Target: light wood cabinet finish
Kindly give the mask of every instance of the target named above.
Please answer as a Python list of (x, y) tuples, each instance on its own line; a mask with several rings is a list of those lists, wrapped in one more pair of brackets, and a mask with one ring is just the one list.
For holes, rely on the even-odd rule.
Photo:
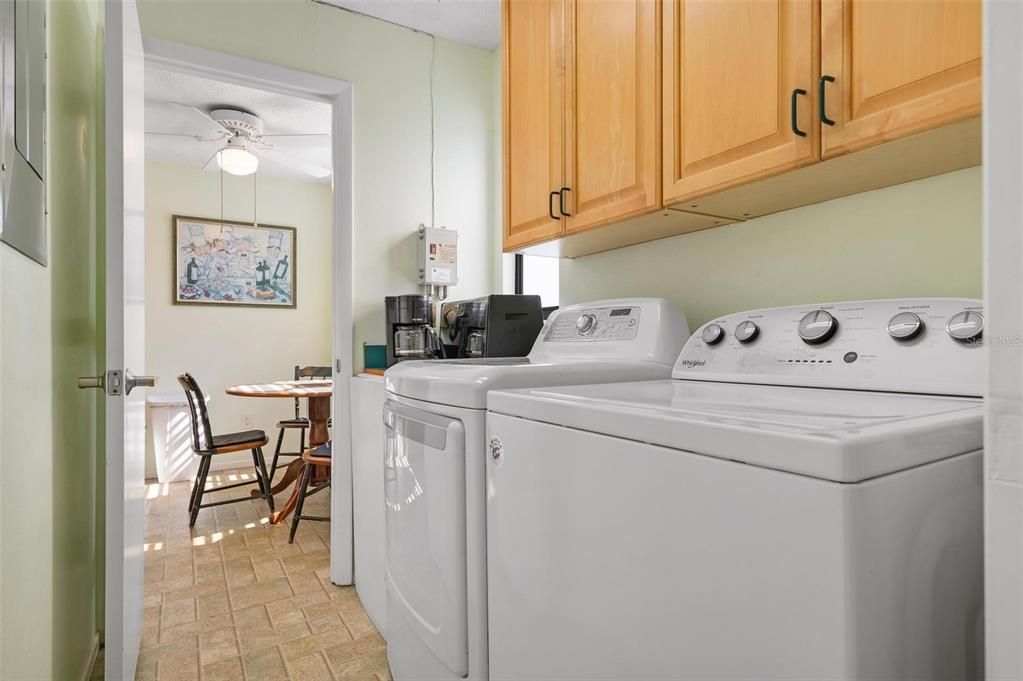
[(550, 191), (560, 188), (563, 173), (564, 129), (564, 47), (563, 36), (564, 0), (506, 1), (502, 2), (502, 27), (504, 50), (503, 74), (504, 248), (508, 250), (553, 237), (563, 232), (565, 220), (550, 218)]
[[(678, 201), (701, 196), (808, 164), (819, 159), (819, 126), (815, 125), (819, 22), (816, 0), (665, 0), (663, 53), (664, 67), (663, 90), (664, 133), (663, 152), (665, 202)], [(798, 88), (804, 92), (795, 98), (798, 127), (806, 136), (796, 135), (791, 126), (792, 91)]]
[[(980, 162), (981, 55), (981, 0), (503, 0), (504, 72), (504, 250), (572, 257), (733, 222), (975, 165)], [(824, 74), (835, 79), (826, 84), (822, 109), (819, 85)], [(836, 121), (833, 126), (821, 122), (822, 113)]]
[(874, 0), (821, 0), (821, 72), (836, 79), (826, 85), (826, 115), (837, 123), (833, 126), (823, 125), (823, 156), (831, 157), (952, 123), (979, 114), (981, 107), (981, 0), (878, 1)]
[[(735, 186), (699, 199), (700, 207), (708, 214), (725, 216), (740, 220), (750, 219), (782, 211), (916, 180), (979, 165), (981, 161), (981, 122), (978, 116), (963, 121), (864, 149), (855, 153), (839, 155), (794, 170)], [(672, 208), (689, 207), (690, 202), (680, 202)]]
[(567, 0), (566, 5), (566, 125), (564, 186), (570, 188), (565, 193), (565, 210), (573, 216), (567, 220), (566, 233), (572, 233), (661, 208), (660, 133), (660, 53), (658, 48), (660, 29), (659, 4), (653, 0)]

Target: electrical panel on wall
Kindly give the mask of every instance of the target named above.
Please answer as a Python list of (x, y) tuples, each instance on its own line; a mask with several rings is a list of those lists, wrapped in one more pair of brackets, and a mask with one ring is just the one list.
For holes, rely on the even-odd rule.
[(417, 256), (419, 281), (420, 285), (445, 287), (457, 285), (458, 281), (457, 258), (457, 245), (458, 235), (457, 231), (443, 228), (433, 228), (420, 225)]
[(47, 247), (45, 206), (46, 168), (46, 3), (29, 0), (0, 0), (0, 205), (0, 240), (43, 265), (47, 263)]

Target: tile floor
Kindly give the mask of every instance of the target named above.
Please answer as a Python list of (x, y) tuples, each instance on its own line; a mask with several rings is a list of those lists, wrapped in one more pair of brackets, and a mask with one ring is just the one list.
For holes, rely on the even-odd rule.
[[(145, 621), (136, 681), (328, 681), (390, 681), (384, 642), (361, 606), (353, 587), (336, 587), (329, 582), (329, 523), (302, 521), (294, 544), (287, 544), (291, 518), (281, 526), (269, 526), (266, 503), (260, 500), (201, 510), (195, 527), (189, 530), (186, 510), (191, 483), (147, 484), (145, 554)], [(306, 513), (329, 516), (329, 490), (307, 499)], [(210, 473), (213, 487), (251, 477), (251, 469)], [(247, 496), (252, 488), (244, 487), (219, 494)], [(275, 501), (282, 506), (288, 495), (283, 493)]]

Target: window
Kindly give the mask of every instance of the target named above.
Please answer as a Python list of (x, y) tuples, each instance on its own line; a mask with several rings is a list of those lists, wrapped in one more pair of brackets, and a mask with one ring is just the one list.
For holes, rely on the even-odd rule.
[(515, 259), (515, 292), (521, 294), (532, 294), (541, 296), (541, 303), (544, 308), (556, 308), (559, 304), (559, 272), (560, 260), (557, 258), (516, 254)]

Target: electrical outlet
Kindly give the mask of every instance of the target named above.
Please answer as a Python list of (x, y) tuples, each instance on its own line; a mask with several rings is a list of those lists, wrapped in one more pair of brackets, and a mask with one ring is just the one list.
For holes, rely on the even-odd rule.
[(248, 414), (241, 416), (241, 427), (248, 429), (252, 427), (252, 416)]

